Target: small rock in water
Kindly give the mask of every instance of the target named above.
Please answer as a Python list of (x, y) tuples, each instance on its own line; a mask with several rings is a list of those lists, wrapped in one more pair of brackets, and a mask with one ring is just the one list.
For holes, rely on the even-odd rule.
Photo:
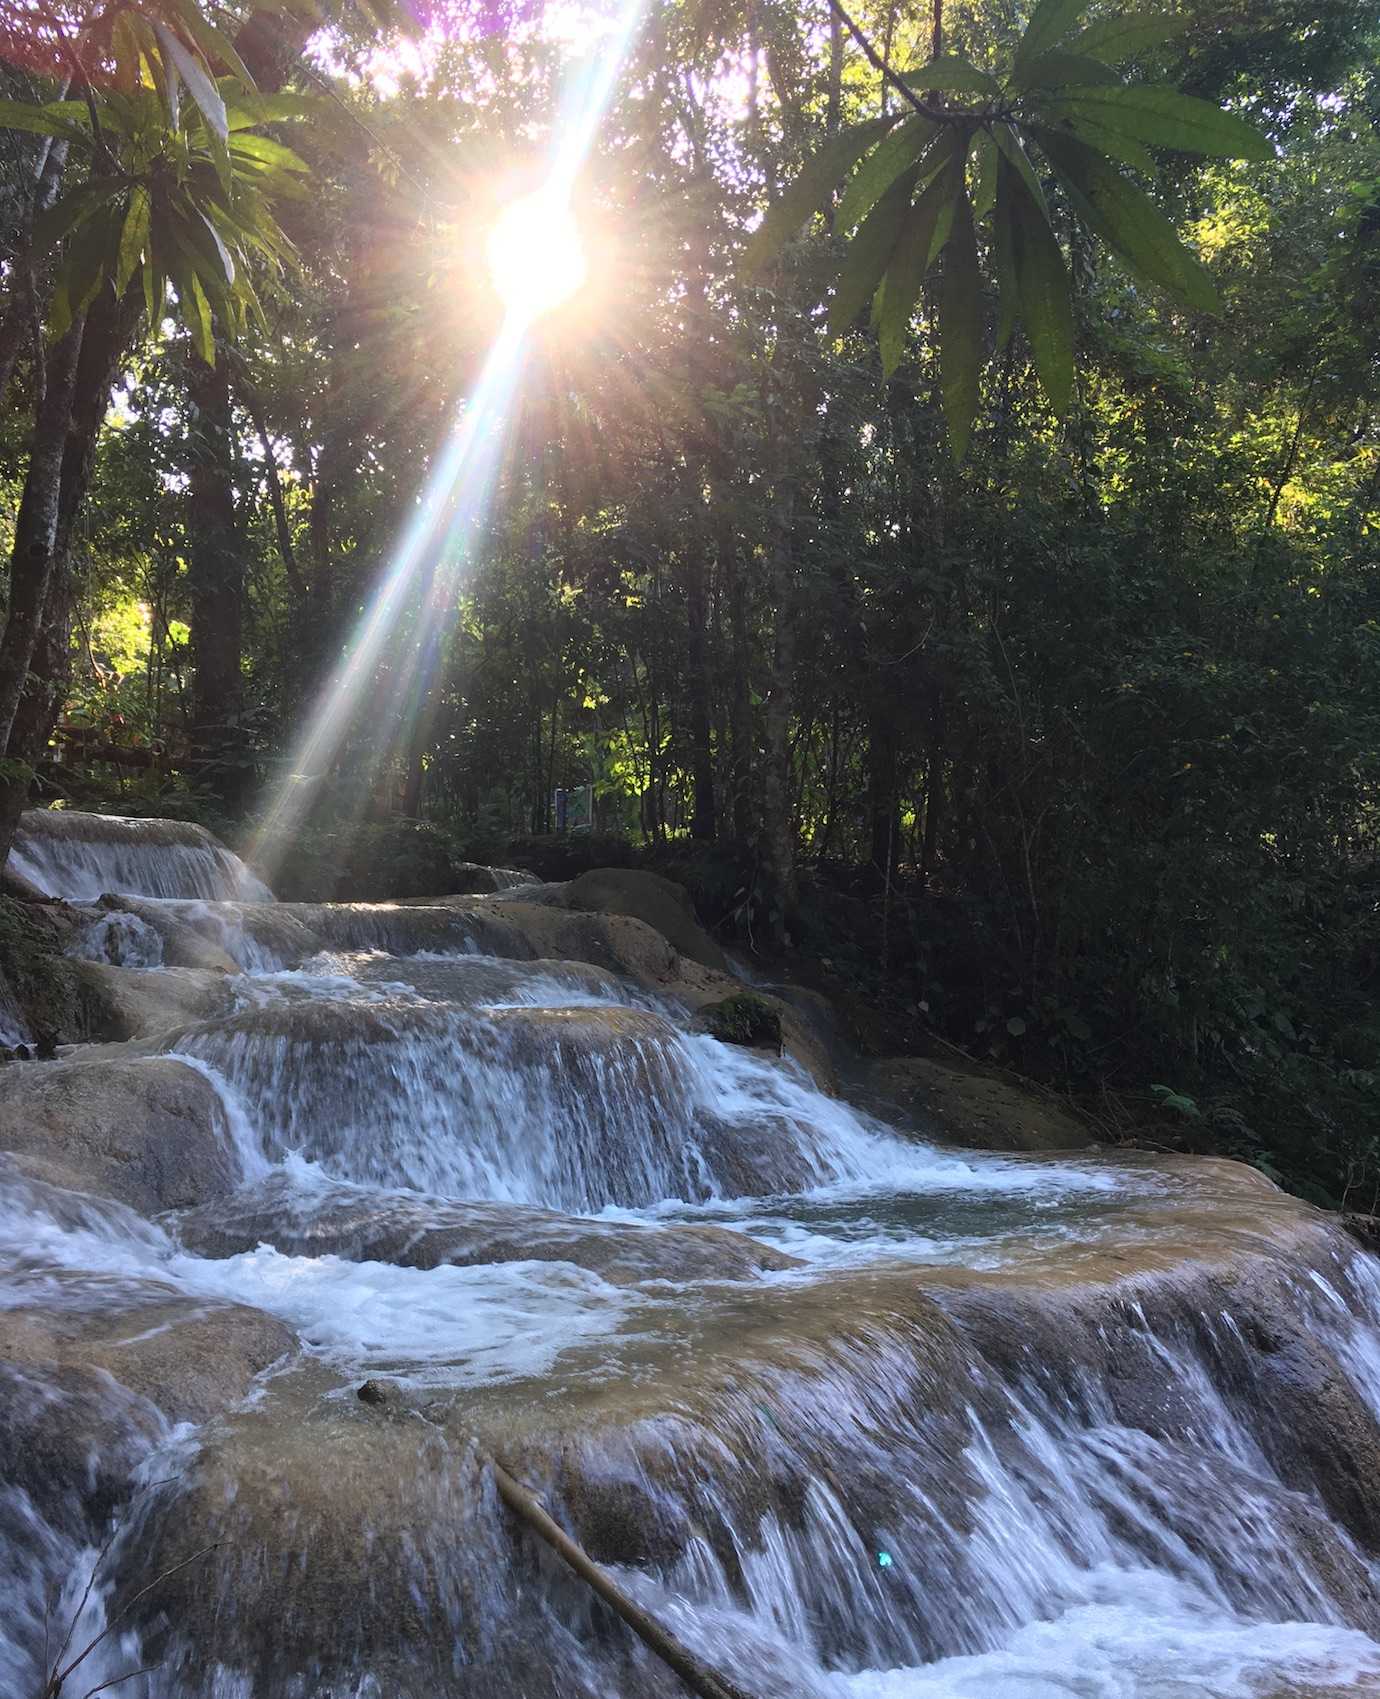
[(357, 1397), (361, 1402), (372, 1405), (384, 1405), (387, 1401), (387, 1394), (385, 1388), (376, 1380), (368, 1379), (357, 1388)]

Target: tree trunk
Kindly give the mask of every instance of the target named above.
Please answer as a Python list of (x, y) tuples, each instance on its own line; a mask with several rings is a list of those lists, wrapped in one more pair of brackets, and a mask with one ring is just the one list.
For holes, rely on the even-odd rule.
[(103, 293), (54, 349), (48, 363), (48, 381), (35, 430), (15, 538), (11, 572), (11, 606), (0, 648), (0, 715), (6, 756), (25, 765), (0, 782), (0, 867), (7, 858), (14, 830), (29, 793), (29, 768), (45, 748), (66, 692), (69, 662), (69, 628), (75, 589), (70, 564), (74, 531), (90, 484), (98, 438), (116, 372), (142, 310), (142, 295), (130, 295), (121, 303)]
[(867, 762), (870, 860), (885, 882), (889, 883), (893, 874), (896, 848), (900, 838), (897, 795), (897, 731), (895, 705), (877, 702), (871, 706), (868, 723), (868, 758)]
[(0, 647), (0, 745), (7, 756), (12, 755), (11, 733), (32, 660), (55, 563), (61, 507), (63, 468), (70, 428), (85, 324), (79, 318), (56, 346), (49, 361), (45, 394), (37, 414), (11, 555), (9, 607)]
[(751, 639), (748, 630), (747, 586), (742, 559), (725, 524), (721, 568), (726, 578), (731, 660), (730, 700), (732, 804), (734, 837), (743, 845), (751, 841), (755, 830), (752, 781), (754, 739), (751, 694)]
[(711, 691), (707, 631), (708, 616), (705, 555), (696, 538), (691, 546), (686, 568), (688, 639), (688, 693), (692, 752), (693, 808), (690, 833), (695, 839), (712, 840), (718, 835), (711, 725)]
[(246, 548), (235, 500), (235, 437), (228, 375), (223, 358), (214, 368), (194, 360), (187, 386), (192, 413), (188, 460), (188, 577), (193, 677), (191, 738), (193, 768), (227, 808), (236, 809), (244, 803), (252, 778), (243, 722), (242, 644), (244, 579)]
[(768, 936), (778, 948), (787, 942), (790, 919), (796, 907), (795, 844), (791, 782), (791, 725), (795, 661), (794, 490), (785, 474), (786, 448), (778, 440), (774, 457), (777, 462), (776, 492), (770, 521), (773, 533), (768, 550), (767, 607), (774, 624), (769, 685), (764, 717), (764, 763), (761, 777), (762, 823), (759, 844), (768, 893)]

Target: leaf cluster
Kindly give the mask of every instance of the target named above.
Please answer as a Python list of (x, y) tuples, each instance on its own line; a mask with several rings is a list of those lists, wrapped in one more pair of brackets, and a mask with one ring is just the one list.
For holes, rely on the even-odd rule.
[(980, 372), (988, 349), (985, 275), (994, 280), (1000, 310), (993, 343), (999, 351), (1020, 324), (1045, 392), (1060, 417), (1068, 411), (1074, 376), (1074, 318), (1070, 277), (1046, 183), (1056, 184), (1073, 221), (1106, 244), (1137, 278), (1158, 285), (1186, 308), (1214, 312), (1217, 292), (1205, 267), (1134, 177), (1156, 170), (1155, 149), (1223, 159), (1268, 159), (1273, 147), (1255, 128), (1211, 103), (1116, 71), (1185, 27), (1181, 13), (1134, 13), (1106, 17), (1079, 28), (1084, 0), (1040, 0), (1001, 75), (952, 52), (897, 76), (908, 107), (844, 129), (817, 151), (765, 216), (748, 249), (749, 273), (759, 274), (846, 179), (834, 223), (849, 239), (828, 312), (831, 331), (842, 333), (870, 307), (886, 373), (896, 370), (932, 267), (943, 266), (933, 305), (939, 332), (944, 407), (955, 456), (963, 458), (977, 410)]

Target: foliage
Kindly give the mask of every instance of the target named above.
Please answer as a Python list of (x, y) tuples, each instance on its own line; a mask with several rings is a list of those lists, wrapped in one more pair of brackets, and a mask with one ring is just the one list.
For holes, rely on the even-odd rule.
[[(32, 223), (31, 256), (40, 260), (55, 243), (64, 244), (47, 311), (47, 334), (56, 340), (103, 290), (119, 298), (138, 279), (150, 324), (160, 323), (168, 288), (203, 360), (214, 363), (213, 315), (228, 336), (239, 334), (250, 311), (266, 324), (249, 272), (251, 254), (279, 269), (291, 253), (272, 213), (273, 202), (302, 192), (297, 180), (306, 163), (281, 142), (254, 132), (263, 121), (308, 115), (314, 105), (297, 97), (259, 97), (231, 41), (188, 0), (166, 0), (161, 12), (132, 7), (92, 18), (73, 33), (57, 27), (61, 60), (85, 98), (0, 102), (0, 126), (61, 139), (80, 157), (86, 168)], [(216, 79), (211, 61), (227, 63), (233, 75)], [(99, 103), (94, 95), (97, 66), (103, 83)]]
[(1152, 147), (1228, 159), (1269, 158), (1269, 141), (1235, 115), (1166, 85), (1118, 78), (1112, 70), (1185, 30), (1187, 15), (1139, 11), (1106, 16), (1081, 29), (1078, 0), (1039, 0), (1003, 74), (980, 67), (963, 54), (947, 52), (900, 76), (876, 61), (903, 97), (903, 109), (833, 134), (767, 214), (749, 246), (749, 260), (759, 274), (850, 167), (857, 166), (837, 207), (837, 228), (853, 231), (830, 305), (830, 329), (841, 333), (870, 303), (888, 376), (903, 358), (908, 330), (930, 267), (943, 255), (943, 278), (936, 297), (943, 405), (957, 459), (964, 455), (979, 401), (985, 310), (979, 235), (984, 236), (999, 295), (998, 353), (1017, 324), (1023, 325), (1043, 388), (1060, 418), (1070, 411), (1074, 374), (1074, 315), (1070, 282), (1038, 164), (1041, 154), (1073, 218), (1097, 234), (1130, 270), (1192, 309), (1212, 312), (1218, 301), (1210, 276), (1148, 194), (1121, 167), (1154, 175)]
[[(686, 881), (704, 918), (749, 951), (793, 943), (848, 1006), (876, 1005), (876, 1048), (948, 1043), (1077, 1096), (1110, 1135), (1240, 1155), (1320, 1200), (1368, 1204), (1380, 1188), (1378, 769), (1380, 746), (1380, 149), (1374, 21), (1329, 0), (1184, 1), (1170, 16), (949, 4), (937, 56), (931, 7), (869, 4), (847, 18), (894, 75), (883, 78), (838, 13), (669, 3), (655, 8), (575, 198), (592, 235), (592, 289), (536, 327), (492, 495), (463, 554), (443, 551), (404, 606), (320, 783), (320, 807), (283, 848), (282, 894), (433, 895), (461, 858), (527, 866), (548, 879), (635, 861)], [(531, 183), (561, 109), (560, 45), (528, 6), (402, 52), (384, 14), (290, 60), (281, 95), (254, 95), (216, 42), (144, 5), (147, 78), (125, 92), (103, 71), (59, 94), (59, 49), (5, 83), (28, 128), (3, 132), (0, 225), (18, 241), (39, 216), (39, 154), (60, 119), (68, 152), (53, 205), (82, 212), (44, 263), (0, 273), (0, 355), (17, 325), (0, 423), (0, 512), (14, 523), (50, 349), (24, 327), (75, 309), (114, 262), (139, 188), (150, 191), (149, 232), (125, 281), (171, 276), (181, 319), (143, 325), (125, 350), (73, 545), (70, 668), (39, 794), (123, 812), (185, 813), (246, 844), (268, 796), (239, 811), (212, 793), (194, 747), (204, 640), (219, 633), (200, 557), (207, 463), (219, 477), (232, 588), (236, 732), (266, 794), (293, 766), (302, 720), (353, 637), (502, 317), (477, 258), (498, 197)], [(204, 58), (212, 88), (170, 104), (158, 22)], [(226, 407), (219, 423), (203, 407), (207, 329), (186, 264), (205, 295)], [(553, 793), (591, 787), (592, 830), (557, 836)]]

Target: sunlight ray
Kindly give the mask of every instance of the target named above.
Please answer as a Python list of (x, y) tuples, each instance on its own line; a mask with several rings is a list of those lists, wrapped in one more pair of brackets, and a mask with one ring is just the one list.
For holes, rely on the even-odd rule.
[[(501, 454), (523, 370), (531, 324), (553, 301), (548, 291), (523, 289), (508, 298), (504, 320), (472, 392), (463, 402), (418, 501), (416, 513), (403, 532), (349, 644), (320, 695), (285, 772), (272, 792), (250, 854), (272, 876), (275, 845), (287, 844), (310, 812), (366, 702), (385, 657), (392, 662), (392, 682), (368, 705), (375, 760), (396, 747), (409, 711), (424, 695), (453, 608), (458, 576), (469, 563), (476, 536), (489, 508)], [(569, 221), (570, 194), (593, 145), (641, 19), (644, 0), (625, 0), (609, 34), (568, 80), (553, 136), (546, 178), (530, 200), (553, 210), (556, 219)], [(409, 609), (416, 609), (417, 633), (404, 647), (402, 630)]]

